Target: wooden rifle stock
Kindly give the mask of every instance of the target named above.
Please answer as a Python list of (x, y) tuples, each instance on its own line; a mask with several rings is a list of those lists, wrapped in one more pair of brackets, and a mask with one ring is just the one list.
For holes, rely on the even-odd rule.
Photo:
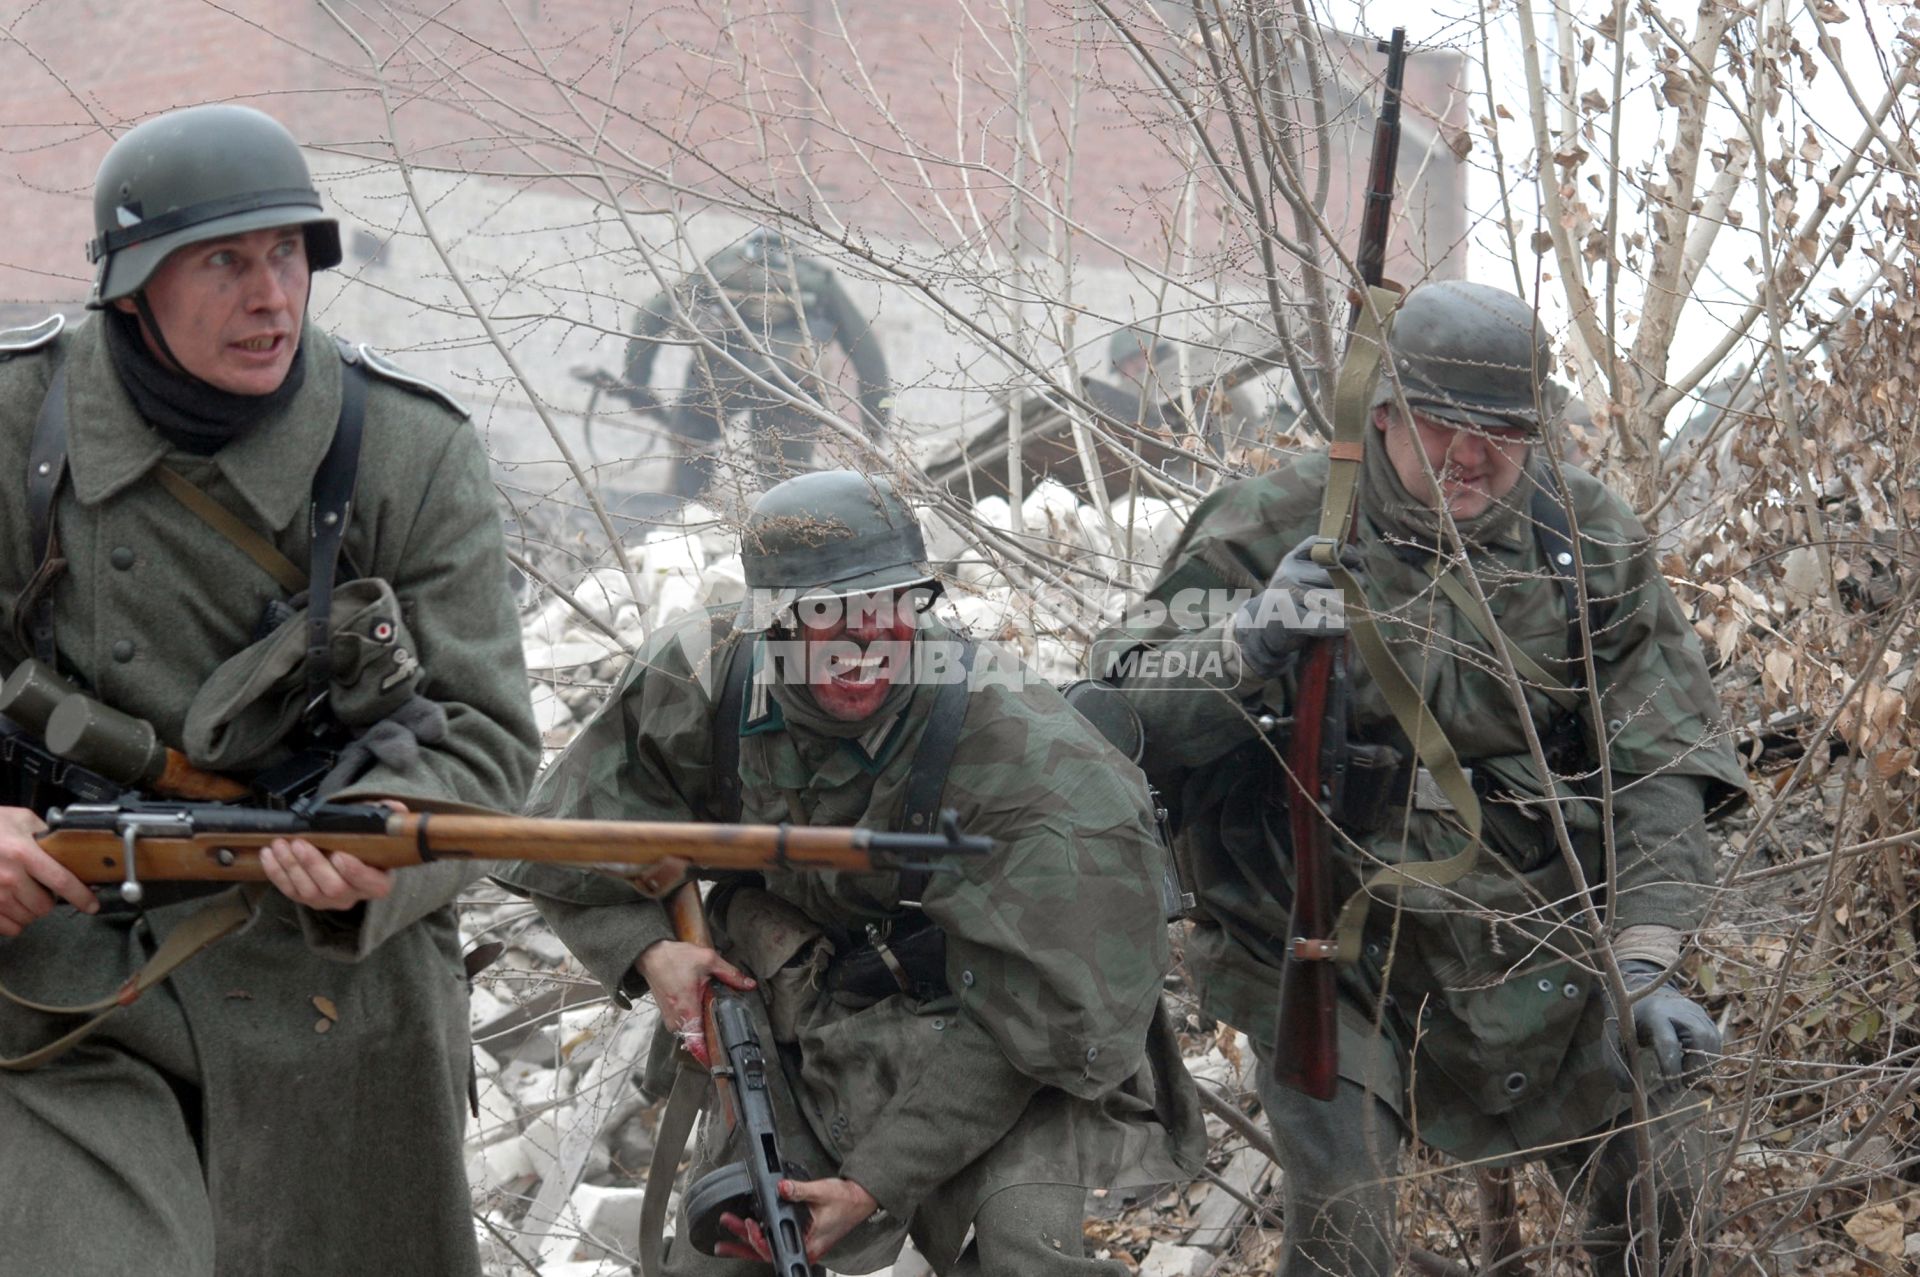
[(547, 819), (506, 815), (408, 812), (361, 804), (317, 805), (303, 812), (231, 807), (219, 804), (125, 800), (119, 803), (71, 805), (48, 813), (49, 830), (38, 837), (43, 850), (89, 884), (165, 881), (234, 882), (265, 880), (259, 852), (278, 838), (302, 838), (326, 851), (343, 851), (376, 868), (394, 869), (438, 861), (533, 861), (595, 868), (633, 876), (640, 872), (692, 868), (719, 870), (870, 870), (988, 854), (991, 840), (961, 835), (951, 821), (941, 834), (915, 835), (852, 828), (722, 825), (686, 822), (631, 822)]
[(1287, 752), (1290, 787), (1287, 810), (1294, 869), (1293, 895), (1277, 1016), (1279, 1038), (1272, 1056), (1275, 1080), (1316, 1100), (1331, 1100), (1337, 1084), (1338, 1057), (1336, 967), (1331, 936), (1334, 916), (1330, 822), (1339, 787), (1337, 754), (1345, 748), (1344, 639), (1316, 640), (1301, 666), (1292, 730)]
[[(1343, 788), (1348, 732), (1348, 647), (1345, 634), (1313, 639), (1299, 667), (1286, 762), (1289, 775), (1288, 824), (1294, 874), (1293, 895), (1279, 998), (1273, 1068), (1277, 1081), (1316, 1100), (1332, 1100), (1338, 1084), (1337, 946), (1334, 938), (1333, 827)], [(1369, 289), (1381, 283), (1388, 240), (1400, 127), (1400, 103), (1406, 54), (1404, 28), (1395, 28), (1389, 45), (1384, 91), (1374, 139), (1361, 242), (1355, 259), (1363, 287), (1356, 293), (1348, 328), (1358, 320)], [(1353, 540), (1358, 518), (1357, 505), (1340, 535), (1347, 544)]]

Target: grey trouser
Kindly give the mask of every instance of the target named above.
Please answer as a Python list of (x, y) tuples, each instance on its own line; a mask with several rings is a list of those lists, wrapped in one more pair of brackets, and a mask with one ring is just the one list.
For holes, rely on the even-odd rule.
[[(1006, 1188), (988, 1198), (970, 1219), (960, 1218), (961, 1211), (944, 1205), (937, 1195), (917, 1211), (910, 1231), (918, 1247), (928, 1256), (950, 1253), (971, 1225), (974, 1236), (950, 1267), (934, 1269), (945, 1277), (1124, 1277), (1128, 1270), (1121, 1262), (1086, 1259), (1082, 1231), (1086, 1195), (1083, 1187), (1033, 1184)], [(665, 1277), (765, 1277), (766, 1264), (716, 1259), (694, 1252), (690, 1246), (669, 1245), (664, 1267)]]
[[(1285, 1228), (1277, 1277), (1392, 1277), (1397, 1253), (1395, 1168), (1406, 1135), (1392, 1111), (1358, 1084), (1342, 1079), (1333, 1100), (1323, 1103), (1276, 1084), (1264, 1059), (1257, 1072), (1257, 1086), (1281, 1160)], [(1637, 1212), (1637, 1186), (1641, 1161), (1628, 1118), (1618, 1126), (1542, 1159), (1578, 1218), (1587, 1219), (1586, 1248), (1599, 1277), (1624, 1277), (1641, 1272), (1637, 1244), (1629, 1244), (1629, 1222)], [(1668, 1091), (1649, 1097), (1655, 1118), (1648, 1129), (1654, 1154), (1656, 1198), (1663, 1254), (1670, 1254), (1686, 1237), (1704, 1169), (1704, 1142), (1690, 1094)]]

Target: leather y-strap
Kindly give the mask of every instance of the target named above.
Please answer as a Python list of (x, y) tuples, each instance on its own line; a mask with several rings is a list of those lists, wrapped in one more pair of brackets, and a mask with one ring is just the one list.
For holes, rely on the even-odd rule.
[(316, 717), (325, 703), (331, 683), (331, 605), (339, 558), (350, 516), (364, 423), (367, 388), (366, 375), (358, 363), (347, 359), (343, 350), (341, 369), (341, 403), (334, 438), (312, 482), (310, 509), (310, 567), (308, 587), (308, 635), (306, 669), (306, 720), (311, 730), (320, 730), (326, 720)]
[[(938, 824), (939, 807), (969, 705), (971, 673), (975, 647), (971, 639), (963, 639), (957, 663), (959, 676), (939, 687), (911, 763), (903, 798), (902, 817), (905, 831), (915, 833), (933, 832)], [(927, 868), (907, 868), (899, 873), (899, 904), (918, 907), (933, 873)]]
[(244, 884), (212, 896), (171, 931), (140, 970), (111, 995), (89, 1003), (67, 1006), (44, 1004), (19, 996), (0, 984), (0, 997), (25, 1009), (47, 1015), (92, 1017), (72, 1030), (44, 1046), (15, 1058), (0, 1058), (0, 1071), (21, 1072), (39, 1068), (66, 1053), (105, 1024), (110, 1018), (171, 975), (180, 966), (221, 939), (241, 929), (253, 918), (256, 902), (266, 889), (264, 884)]
[(705, 805), (707, 817), (720, 823), (738, 823), (743, 810), (742, 785), (740, 774), (740, 729), (746, 684), (752, 673), (757, 636), (744, 635), (733, 644), (725, 659), (729, 662), (721, 683), (721, 692), (716, 707), (712, 733), (712, 778), (709, 797)]
[[(1392, 653), (1372, 616), (1366, 596), (1355, 576), (1340, 565), (1336, 552), (1324, 565), (1342, 592), (1353, 646), (1418, 757), (1450, 803), (1468, 838), (1464, 850), (1443, 860), (1391, 865), (1370, 875), (1342, 906), (1333, 928), (1338, 960), (1351, 963), (1360, 957), (1365, 923), (1373, 894), (1384, 889), (1448, 886), (1469, 874), (1477, 863), (1483, 831), (1479, 801), (1449, 739)], [(1321, 512), (1320, 535), (1338, 543), (1346, 538), (1358, 492), (1372, 394), (1398, 294), (1376, 286), (1361, 307), (1336, 384), (1328, 480)]]
[(69, 430), (66, 369), (64, 359), (56, 368), (38, 414), (29, 451), (27, 489), (31, 547), (37, 568), (17, 603), (15, 638), (49, 668), (58, 669), (52, 618), (52, 586), (65, 571), (66, 561), (60, 552), (54, 517), (55, 503), (66, 474)]

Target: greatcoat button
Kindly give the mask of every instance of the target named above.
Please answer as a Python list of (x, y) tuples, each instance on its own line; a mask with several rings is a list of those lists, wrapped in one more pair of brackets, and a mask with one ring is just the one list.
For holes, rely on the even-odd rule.
[(131, 661), (135, 653), (135, 647), (132, 641), (123, 639), (114, 643), (111, 649), (112, 659), (118, 663), (127, 663)]
[(120, 546), (112, 549), (109, 556), (111, 565), (116, 569), (124, 571), (133, 567), (135, 562), (135, 553), (130, 547)]

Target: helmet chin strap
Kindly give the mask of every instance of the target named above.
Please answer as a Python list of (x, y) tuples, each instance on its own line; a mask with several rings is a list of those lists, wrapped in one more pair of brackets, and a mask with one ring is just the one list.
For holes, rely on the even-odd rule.
[(131, 296), (145, 333), (149, 335), (160, 353), (175, 374), (194, 384), (213, 390), (217, 389), (189, 370), (171, 349), (156, 317), (149, 304), (144, 287)]
[[(130, 295), (144, 331), (150, 335), (160, 354), (171, 367), (171, 371), (192, 384), (217, 393), (226, 393), (192, 372), (172, 350), (147, 298), (146, 291), (143, 287)], [(302, 308), (302, 328), (311, 297), (312, 277), (309, 273), (305, 303)]]

